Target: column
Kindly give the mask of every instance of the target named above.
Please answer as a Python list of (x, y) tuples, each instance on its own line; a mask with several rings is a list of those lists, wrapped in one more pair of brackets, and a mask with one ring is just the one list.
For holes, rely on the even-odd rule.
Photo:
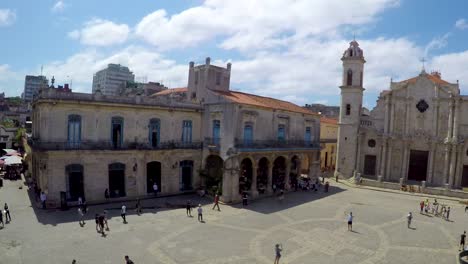
[(464, 144), (459, 144), (458, 147), (458, 152), (457, 163), (456, 167), (455, 176), (454, 187), (456, 188), (460, 187), (461, 183), (461, 178), (463, 174), (463, 162), (464, 152), (463, 150), (465, 149)]
[(290, 174), (291, 164), (291, 160), (288, 158), (286, 161), (285, 182), (285, 187), (284, 185), (285, 190), (290, 190)]
[(457, 159), (458, 149), (456, 145), (453, 145), (452, 148), (450, 163), (449, 178), (449, 187), (453, 187), (455, 180), (455, 172)]
[(382, 153), (380, 159), (380, 170), (379, 174), (385, 179), (385, 166), (386, 160), (387, 144), (387, 140), (385, 137), (383, 140), (382, 149)]
[(356, 157), (355, 166), (354, 170), (357, 172), (361, 172), (360, 169), (361, 151), (361, 140), (362, 136), (359, 132), (358, 134), (357, 143), (357, 152)]
[(390, 95), (387, 95), (385, 98), (385, 109), (384, 130), (384, 134), (388, 134), (389, 132), (389, 124), (390, 104)]
[(435, 153), (435, 142), (430, 142), (430, 146), (429, 157), (428, 166), (427, 177), (426, 179), (427, 183), (432, 183), (433, 175), (433, 168)]
[(443, 184), (449, 183), (448, 182), (448, 171), (450, 155), (451, 146), (448, 143), (445, 148), (445, 153), (444, 166), (443, 175), (444, 179)]
[(439, 102), (437, 98), (434, 101), (434, 106), (432, 110), (433, 114), (432, 131), (432, 135), (435, 139), (437, 137), (438, 133), (438, 124), (439, 120), (438, 116), (439, 110)]
[(403, 141), (404, 145), (403, 158), (402, 163), (401, 178), (405, 178), (404, 179), (406, 182), (408, 179), (408, 171), (407, 167), (408, 163), (408, 154), (409, 148), (408, 144), (409, 142), (405, 140)]
[(395, 105), (394, 101), (391, 105), (391, 112), (390, 121), (389, 134), (392, 134), (393, 132), (394, 125), (395, 109)]
[(223, 202), (231, 202), (232, 200), (232, 177), (231, 170), (229, 169), (225, 169), (223, 173), (222, 192), (222, 198)]
[(405, 136), (409, 134), (410, 118), (411, 101), (411, 98), (406, 98), (405, 111), (405, 117), (404, 134)]
[(453, 134), (452, 132), (453, 137), (452, 138), (452, 142), (457, 142), (458, 140), (458, 135), (459, 119), (460, 105), (460, 101), (457, 99), (455, 100), (454, 113), (453, 130)]
[(389, 181), (391, 177), (392, 158), (392, 143), (390, 139), (388, 142), (388, 157), (386, 161), (384, 162), (386, 162), (384, 178), (387, 181)]
[(271, 194), (273, 192), (272, 189), (272, 176), (273, 166), (273, 162), (269, 162), (268, 173), (267, 189), (266, 192), (267, 194)]
[(452, 99), (449, 103), (449, 109), (448, 126), (447, 135), (446, 140), (451, 140), (452, 134), (453, 124), (452, 120), (453, 118), (453, 103)]
[(255, 163), (253, 164), (252, 173), (252, 180), (251, 189), (251, 193), (253, 197), (257, 197), (258, 196), (257, 183), (257, 163)]

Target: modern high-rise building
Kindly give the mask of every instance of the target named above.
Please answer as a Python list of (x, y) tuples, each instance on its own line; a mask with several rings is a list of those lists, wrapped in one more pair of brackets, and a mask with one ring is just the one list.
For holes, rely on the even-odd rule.
[(25, 79), (25, 83), (23, 97), (24, 100), (29, 102), (32, 101), (33, 97), (38, 93), (40, 88), (44, 88), (48, 87), (48, 81), (46, 77), (41, 75), (37, 76), (26, 75)]
[(99, 89), (102, 94), (107, 95), (118, 95), (123, 85), (128, 81), (134, 82), (136, 76), (130, 71), (128, 67), (122, 66), (119, 64), (108, 64), (108, 67), (95, 73), (93, 77), (93, 81), (92, 92), (96, 93)]

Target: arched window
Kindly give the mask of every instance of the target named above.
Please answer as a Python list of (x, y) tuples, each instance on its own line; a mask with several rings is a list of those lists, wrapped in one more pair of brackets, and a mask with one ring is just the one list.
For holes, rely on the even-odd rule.
[(350, 115), (351, 111), (351, 105), (350, 104), (346, 104), (346, 115)]
[(351, 58), (353, 55), (353, 50), (351, 48), (349, 54)]
[(351, 69), (350, 68), (347, 72), (347, 85), (350, 86), (352, 85), (352, 81), (353, 75), (352, 77), (353, 73)]
[(74, 148), (78, 148), (81, 141), (81, 116), (77, 115), (69, 115), (68, 118), (68, 136), (67, 138), (69, 147)]

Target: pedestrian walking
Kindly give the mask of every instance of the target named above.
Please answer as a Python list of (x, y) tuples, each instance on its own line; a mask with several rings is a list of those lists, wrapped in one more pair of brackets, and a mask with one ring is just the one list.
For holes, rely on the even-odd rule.
[(108, 222), (108, 212), (109, 211), (105, 210), (103, 212), (103, 221), (106, 227), (106, 231), (109, 231)]
[(446, 220), (449, 221), (450, 209), (450, 207), (448, 207), (446, 213)]
[(420, 214), (423, 214), (424, 206), (424, 201), (421, 201), (420, 204)]
[(0, 209), (0, 222), (2, 225), (2, 229), (4, 227), (3, 214), (3, 210)]
[(124, 205), (122, 205), (121, 210), (121, 216), (123, 220), (123, 223), (127, 223), (126, 218), (126, 206)]
[(203, 217), (202, 212), (203, 214), (203, 208), (202, 210), (201, 204), (199, 204), (197, 209), (198, 213), (198, 221), (203, 222)]
[(347, 220), (348, 227), (348, 231), (352, 231), (352, 228), (353, 216), (351, 211), (348, 215)]
[(275, 259), (274, 264), (279, 264), (279, 261), (281, 257), (281, 253), (283, 249), (281, 244), (276, 244), (275, 247)]
[(460, 243), (460, 251), (463, 251), (465, 247), (466, 233), (466, 232), (465, 230), (463, 234), (461, 234)]
[(277, 184), (274, 184), (272, 185), (273, 193), (276, 193), (277, 188), (276, 185)]
[(88, 209), (86, 201), (83, 201), (82, 206), (81, 205), (83, 212), (84, 213), (86, 214), (88, 211)]
[(407, 216), (407, 227), (410, 228), (412, 219), (413, 217), (411, 212), (409, 212)]
[(136, 206), (136, 211), (137, 215), (140, 215), (142, 212), (141, 206), (140, 199), (137, 199)]
[(11, 217), (8, 205), (7, 204), (6, 202), (4, 206), (5, 215), (5, 219), (7, 223), (11, 222)]
[(329, 182), (327, 181), (324, 186), (324, 192), (328, 192), (329, 188)]
[(83, 202), (82, 197), (78, 197), (78, 206), (82, 207), (81, 206), (83, 205)]
[(191, 202), (189, 199), (186, 204), (186, 214), (187, 216), (192, 217), (191, 213), (192, 207)]
[(46, 201), (47, 197), (45, 193), (42, 191), (40, 195), (40, 199), (42, 204), (42, 208), (45, 209), (46, 209)]
[(104, 215), (99, 215), (98, 219), (99, 229), (103, 236), (105, 236), (104, 227), (105, 219)]
[(84, 219), (83, 221), (84, 215), (83, 211), (80, 206), (79, 208), (78, 206), (78, 210), (79, 222), (80, 226), (84, 226), (85, 224)]
[(158, 186), (156, 182), (153, 184), (153, 191), (155, 196), (157, 196), (158, 190)]
[(214, 201), (214, 205), (212, 209), (213, 211), (215, 208), (216, 206), (219, 212), (220, 211), (219, 202), (219, 195), (217, 194), (215, 194)]
[(243, 192), (242, 197), (243, 206), (247, 206), (248, 204), (248, 196), (246, 192)]
[(97, 214), (95, 214), (96, 231), (99, 232), (100, 232), (99, 225), (99, 215)]
[(128, 257), (130, 256), (125, 256), (124, 258), (126, 262), (126, 264), (134, 264), (134, 262)]

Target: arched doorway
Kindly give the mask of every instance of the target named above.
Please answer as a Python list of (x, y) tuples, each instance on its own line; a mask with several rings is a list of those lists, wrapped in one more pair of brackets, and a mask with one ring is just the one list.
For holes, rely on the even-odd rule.
[(83, 199), (85, 199), (84, 194), (84, 189), (83, 170), (83, 166), (79, 164), (71, 164), (66, 166), (67, 183), (67, 199), (70, 201), (77, 201), (80, 196)]
[(284, 189), (285, 185), (286, 175), (286, 160), (284, 157), (280, 156), (281, 157), (276, 158), (273, 164), (272, 177), (272, 184), (276, 186), (276, 188), (280, 189)]
[(110, 197), (122, 197), (126, 196), (125, 187), (125, 164), (121, 163), (113, 163), (108, 165), (109, 173), (109, 191)]
[(192, 184), (193, 168), (193, 161), (191, 160), (184, 160), (180, 162), (180, 190), (183, 191), (192, 190), (193, 188)]
[(300, 176), (301, 170), (301, 165), (300, 160), (297, 156), (293, 156), (291, 159), (291, 161), (289, 179), (291, 186), (296, 186), (298, 182), (298, 177)]
[(214, 155), (210, 155), (206, 158), (205, 165), (205, 169), (202, 175), (205, 180), (205, 186), (209, 192), (217, 192), (221, 194), (222, 190), (222, 186), (223, 172), (224, 162), (221, 157)]
[(147, 171), (147, 193), (152, 193), (154, 192), (153, 187), (155, 181), (158, 186), (158, 191), (161, 191), (161, 163), (157, 161), (153, 161), (146, 164)]
[(268, 177), (269, 163), (267, 158), (264, 157), (259, 160), (258, 164), (257, 173), (257, 190), (260, 194), (264, 194), (266, 190), (268, 183)]
[(246, 158), (242, 160), (240, 168), (239, 179), (239, 194), (241, 194), (244, 192), (248, 192), (251, 190), (252, 180), (253, 170), (253, 166), (251, 160), (248, 158)]

